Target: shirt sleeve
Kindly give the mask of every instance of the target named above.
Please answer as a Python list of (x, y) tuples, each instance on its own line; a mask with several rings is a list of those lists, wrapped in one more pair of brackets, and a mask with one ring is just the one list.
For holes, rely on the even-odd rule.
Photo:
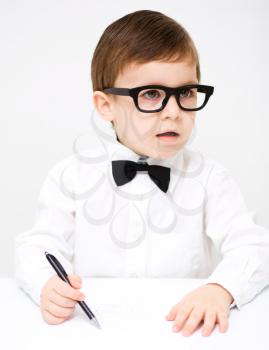
[(234, 301), (229, 308), (237, 306), (239, 311), (244, 304), (249, 302), (269, 284), (269, 231), (263, 227), (256, 224), (253, 219), (252, 213), (248, 211), (243, 197), (238, 185), (232, 177), (227, 169), (221, 166), (217, 166), (210, 174), (207, 189), (207, 201), (205, 215), (205, 220), (206, 234), (211, 240), (213, 246), (219, 254), (221, 258), (211, 275), (207, 278), (206, 283), (218, 283), (232, 294)]
[(72, 259), (73, 257), (73, 246), (72, 239), (74, 231), (74, 223), (75, 217), (74, 200), (66, 194), (60, 184), (61, 173), (63, 167), (59, 165), (54, 166), (47, 176), (43, 184), (38, 197), (34, 225), (30, 230), (21, 233), (16, 236), (14, 244), (15, 256), (15, 278), (17, 285), (23, 289), (33, 300), (36, 304), (40, 305), (40, 296), (42, 288), (47, 281), (55, 272), (47, 260), (44, 253), (47, 251), (56, 256), (66, 270), (68, 274), (73, 273)]

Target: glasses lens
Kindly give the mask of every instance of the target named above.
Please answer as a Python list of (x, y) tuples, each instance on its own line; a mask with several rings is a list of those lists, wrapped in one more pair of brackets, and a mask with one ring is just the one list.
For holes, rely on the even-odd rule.
[(190, 109), (200, 108), (204, 103), (206, 98), (206, 93), (202, 91), (198, 91), (198, 88), (187, 88), (185, 89), (180, 91), (179, 97), (180, 101), (180, 104), (183, 108)]
[(162, 107), (162, 101), (164, 100), (165, 96), (165, 91), (160, 89), (144, 89), (139, 92), (138, 99), (138, 104), (140, 109), (147, 111), (153, 111), (158, 109)]

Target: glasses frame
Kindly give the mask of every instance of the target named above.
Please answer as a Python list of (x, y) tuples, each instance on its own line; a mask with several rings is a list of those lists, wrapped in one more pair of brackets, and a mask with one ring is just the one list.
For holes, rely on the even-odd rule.
[[(162, 111), (166, 106), (171, 95), (175, 95), (177, 103), (180, 108), (185, 111), (196, 111), (200, 110), (205, 107), (210, 97), (214, 93), (214, 88), (213, 86), (197, 84), (189, 84), (178, 87), (173, 88), (160, 85), (149, 85), (141, 86), (129, 89), (130, 88), (119, 88), (115, 87), (107, 88), (103, 89), (103, 92), (115, 95), (128, 96), (132, 97), (135, 105), (138, 110), (144, 113), (153, 113)], [(138, 100), (138, 96), (140, 92), (145, 89), (160, 89), (164, 90), (166, 95), (162, 102), (162, 107), (158, 109), (152, 110), (144, 110), (139, 107)], [(179, 96), (181, 92), (187, 88), (197, 88), (197, 92), (203, 92), (206, 94), (204, 102), (201, 107), (193, 108), (186, 108), (181, 105)]]

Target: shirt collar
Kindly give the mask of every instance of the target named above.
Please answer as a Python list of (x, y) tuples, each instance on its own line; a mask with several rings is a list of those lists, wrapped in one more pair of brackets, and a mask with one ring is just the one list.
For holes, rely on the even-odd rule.
[(159, 165), (168, 167), (174, 170), (181, 169), (183, 165), (183, 152), (184, 148), (180, 149), (173, 155), (165, 159), (158, 159), (151, 157), (145, 156), (138, 154), (134, 151), (120, 142), (113, 127), (112, 136), (109, 143), (110, 143), (107, 148), (110, 158), (110, 160), (130, 160), (136, 162), (145, 160), (149, 165)]

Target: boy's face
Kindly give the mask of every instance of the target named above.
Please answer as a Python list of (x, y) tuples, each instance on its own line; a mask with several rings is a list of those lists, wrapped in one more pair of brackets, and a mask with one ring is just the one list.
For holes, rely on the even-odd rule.
[[(113, 96), (99, 91), (95, 91), (93, 97), (93, 101), (101, 116), (105, 119), (113, 122), (115, 130), (120, 142), (138, 154), (160, 159), (164, 159), (174, 155), (177, 151), (183, 147), (188, 140), (192, 130), (195, 120), (195, 111), (185, 111), (179, 108), (174, 95), (171, 96), (167, 104), (163, 110), (159, 112), (149, 113), (140, 112), (136, 107), (132, 98), (128, 96)], [(153, 61), (145, 64), (134, 64), (127, 66), (117, 78), (113, 87), (132, 88), (147, 85), (161, 85), (169, 87), (178, 87), (184, 85), (198, 82), (196, 75), (196, 66), (185, 61), (173, 63), (169, 62)], [(161, 137), (155, 136), (168, 130), (175, 130), (179, 135), (175, 137)]]

